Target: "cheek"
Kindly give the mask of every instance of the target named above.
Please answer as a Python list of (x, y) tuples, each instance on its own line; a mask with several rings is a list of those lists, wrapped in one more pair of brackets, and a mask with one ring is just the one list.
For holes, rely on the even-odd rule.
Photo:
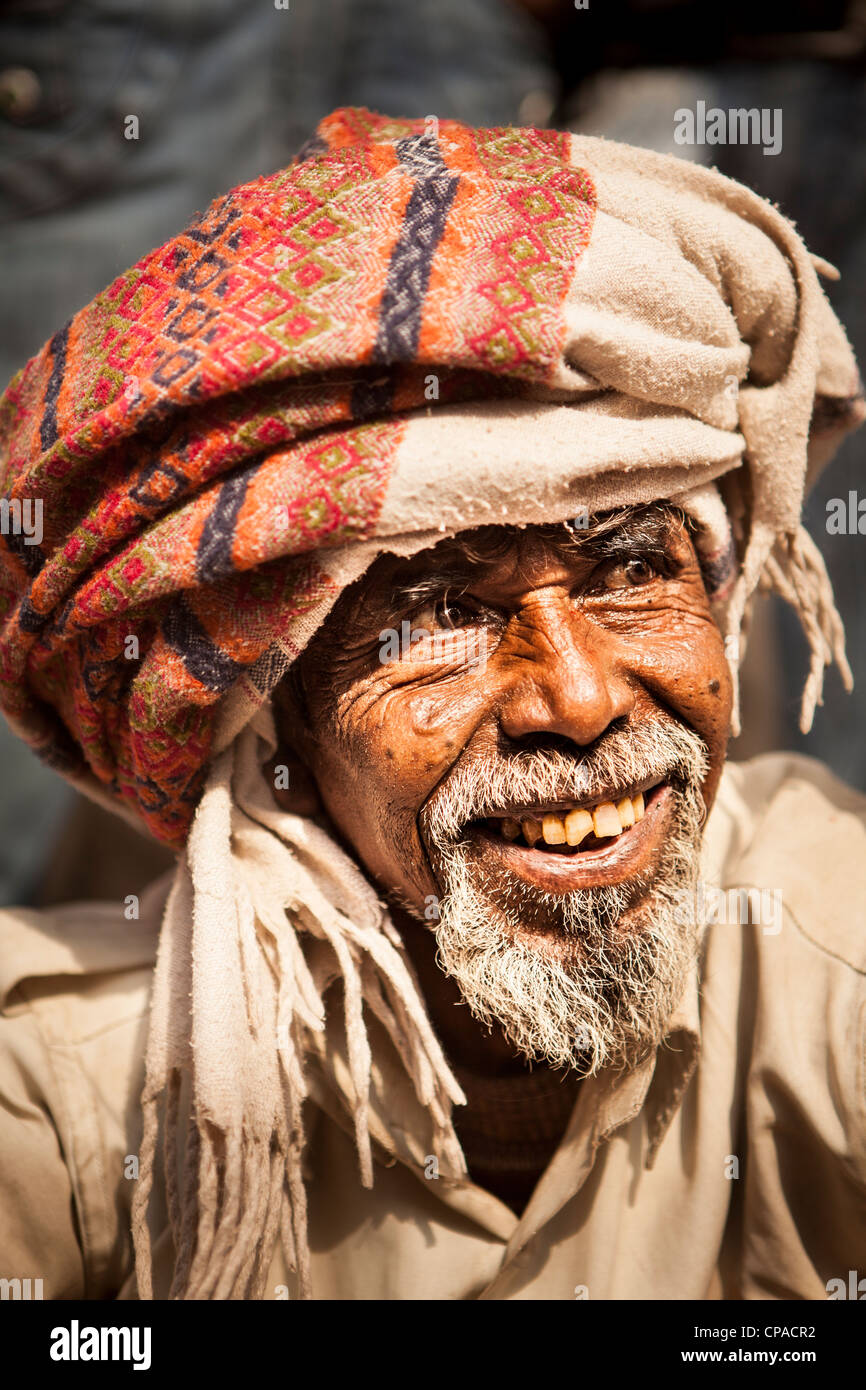
[(708, 745), (713, 766), (723, 760), (729, 732), (733, 695), (731, 677), (721, 634), (711, 617), (681, 619), (644, 636), (632, 649), (635, 655), (633, 669), (646, 688), (654, 697), (695, 728)]
[(423, 903), (424, 893), (435, 889), (417, 829), (417, 817), (427, 797), (450, 769), (477, 724), (479, 702), (454, 689), (397, 688), (370, 699), (361, 688), (346, 692), (328, 726), (318, 732), (314, 771), (325, 806), (337, 826), (379, 882)]
[(477, 692), (469, 692), (459, 687), (429, 691), (419, 690), (406, 695), (398, 704), (398, 724), (407, 741), (407, 751), (411, 750), (430, 781), (430, 790), (435, 786), (463, 749), (483, 716), (484, 703)]
[(381, 778), (389, 787), (392, 795), (411, 807), (419, 806), (455, 760), (478, 721), (480, 701), (455, 684), (427, 687), (399, 686), (376, 697), (355, 720), (349, 715), (341, 726), (340, 737), (345, 744), (357, 749), (365, 780)]

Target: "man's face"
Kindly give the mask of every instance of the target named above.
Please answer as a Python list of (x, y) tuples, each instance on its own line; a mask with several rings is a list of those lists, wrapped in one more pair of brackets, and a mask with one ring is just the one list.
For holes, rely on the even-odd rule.
[(678, 514), (659, 507), (593, 523), (585, 533), (560, 527), (488, 528), (406, 560), (383, 556), (341, 600), (300, 661), (307, 719), (300, 748), (335, 827), (387, 895), (437, 931), (441, 958), (479, 1019), (496, 1019), (523, 1052), (591, 1070), (642, 1049), (674, 1003), (695, 945), (688, 903), (697, 874), (700, 826), (716, 791), (728, 735), (732, 695), (727, 665), (689, 532)]

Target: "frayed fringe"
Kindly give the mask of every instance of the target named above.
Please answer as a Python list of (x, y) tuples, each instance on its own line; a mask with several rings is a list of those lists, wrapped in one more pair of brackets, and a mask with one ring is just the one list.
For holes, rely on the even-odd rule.
[(810, 649), (810, 666), (803, 692), (799, 728), (804, 735), (810, 731), (816, 707), (822, 703), (824, 668), (835, 662), (847, 691), (853, 689), (853, 676), (845, 653), (844, 628), (833, 598), (832, 587), (821, 552), (804, 527), (800, 526), (797, 531), (778, 538), (765, 566), (765, 583), (795, 609), (801, 621)]
[[(446, 1062), (396, 934), (370, 885), (328, 836), (307, 821), (279, 812), (261, 772), (262, 748), (251, 725), (215, 762), (166, 908), (156, 966), (147, 1057), (140, 1173), (133, 1206), (133, 1236), (140, 1298), (153, 1299), (152, 1252), (148, 1216), (162, 1111), (166, 1194), (175, 1254), (171, 1299), (261, 1299), (278, 1242), (303, 1298), (312, 1297), (303, 1160), (304, 1056), (315, 1036), (324, 1030), (326, 992), (333, 981), (341, 981), (356, 1145), (362, 1184), (373, 1186), (373, 1165), (369, 1124), (371, 1056), (364, 1014), (366, 1008), (385, 1027), (434, 1126), (438, 1153), (459, 1174), (466, 1166), (451, 1120), (451, 1105), (465, 1099)], [(192, 1082), (188, 1120), (180, 1103), (183, 1075)], [(186, 1124), (182, 1180), (178, 1182), (181, 1125)], [(308, 964), (301, 938), (320, 942)]]
[(766, 525), (757, 522), (753, 527), (740, 575), (728, 606), (725, 633), (734, 683), (733, 736), (740, 734), (739, 667), (748, 626), (748, 602), (757, 588), (778, 593), (797, 613), (809, 646), (810, 664), (802, 695), (799, 728), (805, 734), (811, 730), (816, 707), (822, 703), (824, 668), (835, 661), (847, 691), (853, 689), (853, 676), (845, 654), (844, 628), (833, 598), (832, 587), (821, 552), (804, 527), (779, 535)]

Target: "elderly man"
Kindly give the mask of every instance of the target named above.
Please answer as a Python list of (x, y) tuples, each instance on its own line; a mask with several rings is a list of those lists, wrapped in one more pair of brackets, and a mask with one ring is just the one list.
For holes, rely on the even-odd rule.
[(863, 413), (855, 362), (798, 235), (774, 208), (714, 172), (615, 144), (548, 131), (484, 130), (339, 110), (286, 171), (234, 191), (79, 313), (12, 382), (3, 401), (4, 489), (10, 508), (41, 505), (42, 535), (6, 526), (0, 575), (0, 697), (9, 722), (55, 767), (178, 852), (178, 867), (139, 900), (3, 914), (0, 1184), (4, 1277), (43, 1277), (47, 1298), (826, 1299), (862, 1265), (866, 1241), (863, 894), (864, 801), (809, 759), (782, 755), (726, 767), (744, 623), (758, 585), (777, 589), (799, 611), (812, 653), (802, 715), (807, 728), (831, 658), (846, 672), (841, 629), (819, 553), (798, 522), (804, 487)]

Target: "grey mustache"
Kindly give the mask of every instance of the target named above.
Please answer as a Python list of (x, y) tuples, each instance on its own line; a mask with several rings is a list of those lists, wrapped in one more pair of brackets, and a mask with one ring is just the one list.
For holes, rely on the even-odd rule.
[(421, 811), (421, 828), (439, 847), (453, 842), (470, 821), (502, 813), (502, 808), (514, 804), (593, 801), (618, 788), (626, 788), (650, 778), (652, 785), (665, 779), (696, 787), (706, 775), (708, 759), (706, 746), (698, 734), (671, 719), (639, 730), (617, 731), (606, 736), (588, 756), (576, 759), (559, 750), (520, 752), (511, 757), (474, 759), (457, 765)]

